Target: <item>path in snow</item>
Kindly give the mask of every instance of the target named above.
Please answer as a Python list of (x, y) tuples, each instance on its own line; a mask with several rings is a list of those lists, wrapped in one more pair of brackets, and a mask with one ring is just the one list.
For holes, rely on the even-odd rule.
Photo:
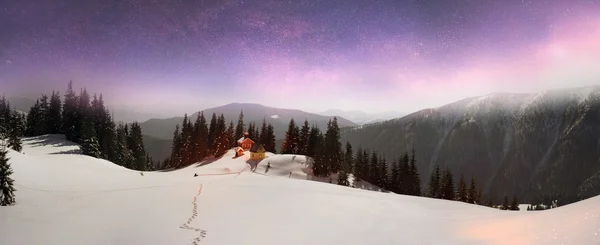
[(199, 235), (195, 238), (193, 240), (192, 244), (197, 245), (206, 235), (207, 231), (203, 229), (194, 227), (190, 225), (198, 215), (197, 206), (197, 200), (200, 195), (201, 195), (203, 186), (204, 185), (200, 184), (197, 194), (194, 196), (192, 204), (193, 204), (192, 213), (191, 217), (188, 219), (186, 223), (180, 226), (180, 228), (194, 231), (199, 232)]

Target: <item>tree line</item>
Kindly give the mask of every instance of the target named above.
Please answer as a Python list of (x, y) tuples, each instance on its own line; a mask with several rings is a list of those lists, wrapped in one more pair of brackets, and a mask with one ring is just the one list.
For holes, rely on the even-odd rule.
[(62, 102), (59, 93), (54, 91), (50, 97), (44, 94), (35, 103), (30, 109), (26, 119), (25, 135), (30, 137), (48, 134), (64, 134), (67, 140), (80, 144), (82, 153), (86, 155), (107, 160), (127, 168), (137, 170), (155, 170), (155, 164), (145, 151), (141, 128), (137, 122), (126, 124), (121, 123), (117, 125), (105, 105), (102, 94), (91, 96), (84, 87), (77, 96), (73, 89), (73, 85), (70, 81)]
[(232, 120), (226, 125), (226, 120), (223, 114), (219, 116), (213, 113), (209, 124), (201, 111), (194, 122), (185, 114), (182, 124), (176, 126), (173, 136), (173, 141), (171, 154), (169, 158), (163, 161), (160, 168), (180, 168), (203, 160), (209, 157), (221, 157), (230, 149), (238, 145), (238, 140), (243, 137), (247, 131), (248, 137), (257, 143), (262, 144), (266, 151), (275, 152), (275, 142), (274, 127), (264, 119), (260, 130), (252, 121), (246, 129), (244, 122), (244, 116), (242, 110), (235, 128)]
[(14, 181), (11, 177), (13, 172), (9, 162), (10, 159), (6, 156), (8, 152), (5, 147), (7, 147), (20, 152), (22, 149), (20, 138), (23, 135), (25, 118), (24, 118), (23, 114), (11, 108), (9, 103), (3, 95), (0, 99), (0, 206), (7, 206), (15, 203), (15, 194)]

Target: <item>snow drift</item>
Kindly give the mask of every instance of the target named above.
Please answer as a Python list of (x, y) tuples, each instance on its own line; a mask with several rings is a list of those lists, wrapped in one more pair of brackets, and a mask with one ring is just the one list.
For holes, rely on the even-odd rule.
[[(77, 146), (57, 136), (25, 138), (24, 153), (9, 151), (17, 190), (15, 206), (0, 207), (0, 245), (31, 244), (262, 244), (505, 244), (600, 244), (600, 196), (552, 210), (532, 212), (510, 212), (456, 202), (370, 191), (305, 180), (308, 175), (306, 157), (270, 154), (254, 168), (245, 157), (234, 158), (231, 151), (220, 159), (169, 172), (146, 172), (143, 176), (137, 171), (128, 170), (106, 161), (79, 155)], [(269, 160), (271, 168), (264, 173)]]

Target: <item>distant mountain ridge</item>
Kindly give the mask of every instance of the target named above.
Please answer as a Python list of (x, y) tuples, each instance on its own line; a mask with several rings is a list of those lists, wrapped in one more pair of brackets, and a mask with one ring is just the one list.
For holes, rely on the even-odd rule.
[(589, 87), (548, 91), (536, 94), (517, 94), (501, 93), (469, 98), (436, 108), (422, 110), (400, 118), (346, 130), (342, 135), (342, 141), (348, 140), (355, 147), (360, 146), (376, 150), (387, 157), (393, 157), (414, 147), (416, 151), (419, 169), (424, 185), (435, 165), (448, 166), (455, 174), (464, 173), (466, 177), (475, 176), (480, 183), (485, 185), (485, 194), (492, 197), (498, 202), (503, 195), (516, 195), (528, 201), (534, 201), (544, 198), (561, 197), (574, 200), (600, 194), (600, 186), (587, 179), (597, 179), (600, 172), (600, 86)]
[[(301, 124), (307, 119), (311, 124), (315, 124), (323, 129), (326, 127), (327, 123), (334, 116), (325, 116), (294, 109), (285, 109), (269, 107), (253, 103), (232, 103), (223, 106), (202, 110), (202, 111), (208, 122), (214, 112), (218, 115), (223, 114), (227, 122), (232, 121), (236, 124), (241, 110), (244, 114), (244, 122), (246, 125), (252, 121), (260, 126), (264, 118), (268, 122), (272, 123), (275, 129), (275, 135), (280, 140), (284, 135), (290, 120), (294, 118), (297, 124)], [(164, 119), (151, 119), (140, 124), (144, 133), (154, 137), (166, 139), (171, 139), (176, 125), (182, 123), (184, 117), (175, 117)], [(358, 126), (355, 123), (342, 117), (338, 117), (338, 122), (340, 127), (353, 126)], [(193, 120), (197, 117), (200, 111), (198, 111), (188, 116)]]
[[(285, 136), (290, 121), (293, 117), (299, 127), (307, 119), (311, 125), (315, 124), (323, 130), (327, 127), (327, 122), (334, 116), (325, 116), (294, 109), (286, 109), (269, 107), (253, 103), (232, 103), (223, 106), (202, 110), (207, 121), (210, 121), (212, 114), (215, 113), (218, 115), (223, 114), (227, 122), (232, 121), (237, 125), (238, 118), (241, 111), (244, 113), (244, 123), (247, 129), (249, 123), (254, 122), (259, 128), (262, 124), (263, 119), (269, 123), (273, 124), (277, 141), (279, 146)], [(151, 119), (140, 124), (142, 131), (152, 141), (144, 141), (149, 147), (157, 151), (149, 153), (155, 159), (163, 159), (168, 156), (163, 153), (170, 150), (170, 144), (167, 142), (171, 142), (176, 125), (181, 124), (183, 120), (183, 116), (164, 119)], [(340, 127), (353, 127), (358, 125), (342, 117), (337, 117)], [(196, 119), (200, 111), (189, 115), (192, 121)], [(168, 145), (169, 149), (163, 149)], [(154, 145), (159, 143), (161, 146)]]

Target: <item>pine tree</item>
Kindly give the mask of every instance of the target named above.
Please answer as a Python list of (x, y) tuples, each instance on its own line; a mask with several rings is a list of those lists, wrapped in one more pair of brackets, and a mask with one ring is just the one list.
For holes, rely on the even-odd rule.
[(398, 161), (395, 158), (391, 166), (391, 170), (390, 183), (389, 190), (395, 193), (399, 193), (400, 172), (399, 165)]
[[(314, 161), (313, 166), (313, 174), (318, 177), (323, 177), (328, 176), (326, 157), (326, 153), (323, 147), (316, 147), (315, 150), (315, 155), (313, 158)], [(319, 146), (323, 144), (324, 142), (324, 137), (323, 135), (320, 131), (317, 136), (316, 145)]]
[(10, 104), (6, 99), (4, 95), (0, 98), (0, 136), (4, 136), (8, 135), (8, 128), (4, 125), (9, 125), (10, 115), (11, 110), (10, 108)]
[(47, 123), (48, 133), (53, 134), (58, 134), (62, 132), (61, 129), (62, 120), (61, 109), (61, 101), (59, 93), (53, 91), (52, 96), (51, 94), (48, 113), (48, 118)]
[(476, 199), (478, 199), (478, 193), (476, 189), (475, 179), (474, 175), (471, 179), (471, 181), (468, 192), (467, 197), (467, 202), (475, 204), (480, 202), (476, 202)]
[[(229, 128), (228, 126), (227, 133), (229, 145), (229, 148), (236, 146), (237, 139), (235, 139), (235, 127), (233, 121), (230, 121)], [(266, 132), (266, 129), (265, 130)]]
[(405, 152), (399, 161), (400, 167), (399, 166), (400, 190), (400, 194), (410, 194), (410, 192), (413, 186), (413, 180), (410, 174), (410, 169), (408, 153)]
[(303, 125), (299, 132), (299, 139), (298, 143), (299, 153), (301, 155), (307, 155), (308, 151), (309, 143), (310, 131), (311, 129), (307, 120), (305, 120)]
[(177, 124), (173, 135), (173, 141), (171, 151), (170, 159), (171, 167), (179, 168), (183, 166), (182, 150), (183, 144), (181, 137), (180, 128)]
[(509, 209), (515, 211), (519, 211), (519, 207), (517, 206), (519, 206), (518, 201), (516, 195), (515, 196), (514, 195), (510, 206)]
[(380, 157), (380, 159), (378, 161), (378, 181), (379, 179), (378, 186), (379, 186), (383, 189), (387, 190), (389, 187), (389, 179), (388, 166), (386, 161), (384, 157)]
[(346, 146), (344, 155), (344, 159), (342, 168), (347, 174), (352, 173), (354, 173), (354, 165), (355, 161), (353, 153), (352, 145), (348, 142), (346, 142)]
[(22, 149), (22, 145), (20, 137), (23, 136), (23, 121), (22, 117), (18, 112), (14, 110), (10, 112), (8, 127), (8, 147), (20, 153)]
[(352, 170), (354, 170), (352, 172), (354, 176), (354, 182), (362, 181), (360, 180), (364, 179), (364, 168), (363, 155), (362, 157), (363, 152), (362, 147), (359, 146), (357, 150), (356, 149), (356, 153)]
[(93, 157), (98, 158), (100, 157), (101, 153), (99, 149), (99, 144), (96, 135), (95, 130), (91, 121), (92, 120), (87, 120), (83, 122), (81, 137), (81, 150), (83, 154)]
[(313, 125), (310, 130), (309, 136), (307, 144), (307, 149), (306, 156), (315, 157), (315, 155), (319, 146), (319, 134), (321, 134), (320, 129), (316, 126)]
[(217, 137), (215, 141), (216, 141), (216, 148), (214, 153), (215, 157), (220, 157), (226, 153), (229, 148), (230, 144), (229, 140), (230, 136), (228, 134), (224, 116), (225, 115), (221, 114), (217, 121), (217, 129), (216, 133)]
[(379, 181), (378, 179), (379, 177), (379, 163), (378, 165), (379, 159), (378, 154), (374, 149), (371, 153), (370, 158), (368, 176), (368, 182), (369, 182), (373, 184), (378, 185)]
[(506, 196), (505, 195), (502, 203), (502, 204), (500, 208), (502, 210), (508, 210), (510, 206), (509, 205), (508, 197)]
[(118, 158), (117, 164), (118, 164), (124, 167), (132, 169), (133, 167), (133, 157), (131, 152), (128, 147), (128, 130), (126, 125), (121, 124), (117, 127), (116, 134), (116, 140), (115, 145), (116, 143), (117, 160)]
[(76, 132), (77, 114), (78, 100), (77, 96), (73, 90), (72, 81), (70, 81), (66, 92), (64, 96), (65, 96), (62, 113), (62, 132), (64, 132), (66, 136), (66, 140), (75, 141), (77, 133)]
[(195, 132), (196, 136), (194, 140), (194, 143), (196, 155), (195, 162), (199, 162), (203, 160), (208, 154), (208, 145), (207, 141), (208, 135), (208, 128), (206, 120), (202, 112), (198, 116), (195, 125)]
[(441, 180), (442, 186), (442, 199), (451, 200), (455, 200), (455, 192), (453, 178), (452, 174), (449, 168), (447, 168), (444, 173)]
[[(349, 186), (349, 182), (348, 180), (349, 174), (344, 166), (345, 166), (345, 162), (343, 162), (340, 170), (338, 173), (337, 183), (338, 185)], [(345, 159), (345, 154), (341, 154), (343, 155), (343, 159)]]
[(39, 111), (40, 113), (38, 119), (36, 127), (38, 130), (38, 134), (36, 135), (41, 135), (48, 134), (49, 132), (49, 114), (50, 108), (48, 98), (48, 96), (44, 94), (41, 95), (43, 96), (39, 99), (40, 103)]
[(341, 164), (343, 160), (341, 156), (342, 154), (342, 146), (340, 142), (340, 131), (336, 117), (332, 118), (334, 119), (328, 122), (328, 126), (325, 135), (325, 141), (323, 147), (325, 148), (326, 158), (326, 165), (329, 173), (336, 173), (339, 171)]
[(241, 110), (240, 113), (237, 125), (235, 131), (235, 137), (236, 141), (244, 136), (245, 131), (245, 127), (243, 118), (244, 118), (243, 110)]
[(440, 168), (437, 164), (435, 168), (432, 172), (430, 176), (428, 191), (428, 196), (434, 198), (441, 198), (440, 192), (441, 188), (441, 183)]
[(455, 200), (462, 202), (468, 202), (468, 196), (466, 186), (464, 179), (464, 177), (461, 173), (460, 177), (457, 192), (457, 199)]
[(129, 138), (130, 138), (129, 143), (129, 148), (132, 154), (133, 160), (134, 169), (138, 170), (145, 171), (146, 163), (146, 158), (145, 160), (146, 155), (145, 148), (143, 142), (143, 138), (141, 129), (140, 125), (136, 122), (131, 124), (131, 132)]
[(412, 152), (410, 160), (409, 171), (409, 175), (411, 179), (411, 185), (410, 194), (416, 196), (421, 196), (421, 181), (416, 164), (416, 153), (414, 149), (412, 149)]
[(258, 143), (263, 145), (263, 147), (267, 144), (268, 140), (268, 133), (267, 135), (268, 127), (266, 121), (267, 120), (263, 118), (263, 120), (262, 125), (260, 129), (260, 133), (258, 139)]
[[(78, 103), (76, 112), (75, 131), (76, 135), (75, 136), (76, 142), (80, 143), (87, 138), (92, 136), (90, 135), (84, 135), (84, 131), (87, 130), (88, 124), (92, 124), (91, 125), (93, 129), (92, 114), (90, 104), (90, 96), (85, 88), (81, 90)], [(95, 131), (94, 134), (95, 136)]]
[(6, 206), (11, 205), (15, 203), (15, 197), (14, 193), (16, 190), (14, 187), (13, 179), (10, 177), (13, 172), (10, 165), (9, 160), (6, 149), (2, 146), (0, 146), (0, 206)]
[(209, 127), (208, 135), (207, 139), (208, 149), (208, 153), (213, 155), (217, 147), (216, 139), (218, 135), (217, 122), (217, 118), (216, 113), (213, 113), (211, 119)]
[(492, 197), (489, 197), (487, 204), (488, 207), (493, 207), (493, 202)]
[(293, 117), (290, 121), (287, 132), (286, 132), (284, 141), (283, 141), (281, 150), (281, 154), (297, 154), (298, 152), (299, 134), (299, 130), (295, 123)]
[(265, 150), (272, 153), (277, 153), (276, 148), (276, 140), (274, 132), (274, 127), (269, 123), (267, 127), (267, 131), (266, 142), (264, 145)]

